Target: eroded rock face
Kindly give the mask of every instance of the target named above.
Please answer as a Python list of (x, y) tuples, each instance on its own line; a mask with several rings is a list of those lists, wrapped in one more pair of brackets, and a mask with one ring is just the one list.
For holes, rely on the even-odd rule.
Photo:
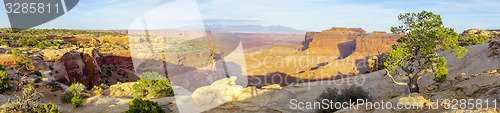
[(375, 31), (371, 34), (388, 34), (384, 31)]
[(100, 77), (101, 75), (101, 68), (100, 70), (102, 58), (98, 51), (93, 49), (85, 49), (81, 51), (71, 51), (66, 53), (54, 62), (54, 66), (53, 74), (56, 80), (58, 80), (62, 83), (67, 84), (65, 85), (70, 85), (77, 82), (81, 83), (89, 89), (96, 85), (100, 85), (101, 81)]
[(366, 31), (361, 28), (344, 28), (336, 27), (332, 27), (332, 28), (328, 30), (324, 30), (321, 32), (328, 33), (349, 33), (362, 34), (366, 34)]
[(492, 41), (489, 45), (489, 49), (490, 55), (489, 57), (498, 56), (500, 55), (500, 38), (497, 39)]
[(362, 63), (366, 61), (367, 56), (372, 56), (392, 50), (391, 45), (399, 43), (396, 41), (403, 35), (397, 34), (387, 34), (384, 32), (375, 32), (371, 34), (367, 34), (362, 28), (337, 28), (335, 27), (330, 29), (319, 32), (307, 32), (303, 42), (295, 47), (291, 46), (274, 46), (273, 48), (266, 51), (256, 52), (248, 55), (246, 62), (250, 69), (249, 75), (264, 75), (276, 72), (287, 74), (297, 78), (308, 79), (321, 79), (335, 77), (339, 73), (346, 75), (350, 73), (365, 73), (369, 68), (367, 63)]
[(469, 30), (465, 30), (461, 35), (463, 36), (468, 35), (473, 35), (477, 36), (479, 35), (492, 37), (496, 37), (500, 36), (500, 31), (493, 30), (489, 30), (473, 29), (467, 29)]

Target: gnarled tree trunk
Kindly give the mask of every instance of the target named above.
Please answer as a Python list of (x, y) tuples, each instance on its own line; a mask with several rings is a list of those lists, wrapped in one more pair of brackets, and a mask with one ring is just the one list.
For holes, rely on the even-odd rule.
[(409, 89), (411, 94), (412, 93), (420, 93), (419, 90), (418, 84), (417, 81), (419, 79), (413, 78), (408, 82)]

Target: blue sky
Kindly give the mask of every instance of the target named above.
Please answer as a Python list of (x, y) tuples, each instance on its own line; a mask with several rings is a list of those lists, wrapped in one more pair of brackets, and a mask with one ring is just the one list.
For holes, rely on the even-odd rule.
[[(390, 0), (386, 1), (370, 0), (353, 1), (351, 0), (197, 0), (195, 5), (198, 9), (194, 8), (194, 12), (199, 14), (183, 14), (186, 15), (201, 15), (202, 24), (218, 24), (231, 25), (252, 24), (269, 26), (270, 25), (281, 25), (308, 31), (319, 31), (333, 27), (345, 27), (364, 28), (367, 32), (378, 31), (389, 31), (390, 27), (398, 25), (397, 16), (400, 13), (413, 12), (419, 12), (425, 10), (433, 12), (442, 16), (445, 26), (453, 28), (460, 33), (464, 30), (469, 28), (490, 29), (500, 29), (500, 1), (496, 0)], [(75, 8), (59, 18), (36, 27), (37, 28), (54, 28), (77, 29), (128, 29), (130, 24), (147, 12), (168, 4), (173, 5), (174, 0), (80, 0), (80, 2)], [(6, 13), (0, 13), (0, 27), (10, 27)], [(177, 16), (168, 16), (172, 14), (166, 14), (161, 18), (180, 18)], [(186, 12), (180, 11), (175, 15), (180, 15)], [(5, 8), (1, 8), (1, 12), (5, 12)], [(192, 13), (193, 11), (186, 11)]]

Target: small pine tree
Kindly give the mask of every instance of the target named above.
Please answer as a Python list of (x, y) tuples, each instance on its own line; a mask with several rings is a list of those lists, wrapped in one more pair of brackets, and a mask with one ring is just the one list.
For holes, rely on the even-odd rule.
[(152, 101), (148, 100), (143, 100), (142, 98), (136, 97), (129, 102), (129, 110), (125, 112), (128, 113), (165, 113), (165, 110), (164, 110), (159, 106), (157, 102)]

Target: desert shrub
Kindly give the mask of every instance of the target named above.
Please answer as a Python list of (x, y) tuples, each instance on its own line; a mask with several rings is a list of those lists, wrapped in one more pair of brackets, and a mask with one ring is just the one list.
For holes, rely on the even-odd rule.
[(37, 70), (30, 73), (39, 77), (43, 76), (41, 75), (43, 74), (39, 71)]
[[(338, 102), (337, 98), (338, 99), (339, 98), (338, 89), (334, 88), (327, 88), (326, 90), (322, 92), (322, 94), (318, 97), (317, 101), (320, 102), (322, 102), (322, 100), (326, 99), (333, 102)], [(332, 109), (323, 109), (321, 108), (316, 111), (316, 112), (321, 113), (327, 113), (325, 112), (331, 113), (336, 111), (339, 110), (334, 107), (328, 107)]]
[(134, 95), (138, 96), (139, 97), (144, 97), (149, 96), (155, 98), (171, 96), (174, 96), (171, 82), (166, 78), (156, 72), (145, 72), (139, 77), (142, 78), (136, 82), (132, 87)]
[(157, 102), (150, 101), (148, 100), (144, 100), (138, 97), (134, 97), (129, 103), (129, 110), (125, 112), (128, 113), (165, 113), (165, 110), (164, 110), (159, 106)]
[(17, 48), (15, 48), (11, 50), (12, 53), (11, 54), (15, 56), (21, 56), (21, 50)]
[(490, 41), (492, 40), (490, 39), (494, 39), (494, 38), (482, 35), (465, 35), (467, 36), (463, 36), (459, 38), (459, 45), (464, 46), (474, 45), (486, 43)]
[(34, 64), (32, 60), (28, 58), (23, 55), (19, 56), (18, 55), (17, 64), (17, 65), (23, 69), (26, 69), (28, 71), (34, 70), (34, 66), (33, 66)]
[[(350, 100), (355, 103), (358, 102), (355, 100), (359, 99), (368, 100), (368, 101), (372, 101), (372, 97), (370, 96), (369, 92), (365, 91), (362, 87), (354, 85), (351, 85), (350, 87), (343, 89), (342, 89), (340, 93), (339, 93), (338, 89), (334, 88), (328, 88), (318, 97), (317, 101), (321, 102), (325, 99), (329, 100), (328, 101), (336, 103), (337, 102), (341, 102), (339, 103), (345, 102), (349, 102)], [(321, 109), (324, 107), (320, 107), (316, 112), (321, 113), (331, 113), (336, 111), (339, 110), (334, 107), (330, 106), (328, 106), (328, 108), (326, 109)], [(326, 108), (327, 106), (322, 105)]]
[(71, 97), (72, 99), (74, 95), (73, 94), (73, 93), (66, 91), (62, 96), (61, 94), (61, 98), (60, 96), (62, 102), (69, 103), (71, 102)]
[(9, 41), (6, 40), (2, 38), (1, 40), (0, 38), (0, 45), (10, 46), (10, 45)]
[(51, 87), (51, 92), (59, 90), (63, 90), (63, 89), (60, 84), (60, 83), (55, 80), (52, 80), (46, 84)]
[(20, 102), (10, 102), (10, 99), (9, 102), (8, 102), (4, 104), (0, 107), (0, 112), (3, 113), (22, 113), (23, 111), (22, 112), (22, 107), (20, 106), (22, 106)]
[(10, 88), (8, 81), (8, 72), (7, 74), (4, 70), (0, 70), (0, 93), (2, 93), (6, 90)]
[(140, 75), (139, 76), (140, 79), (153, 80), (164, 80), (165, 78), (164, 76), (159, 74), (158, 72), (154, 72), (148, 71), (149, 72), (145, 72)]
[(30, 85), (27, 86), (29, 87), (23, 88), (21, 95), (16, 95), (19, 100), (19, 101), (21, 105), (21, 110), (24, 111), (34, 111), (39, 104), (40, 100), (43, 95), (39, 92), (33, 87)]
[(62, 113), (62, 112), (58, 110), (58, 106), (50, 102), (46, 105), (38, 106), (35, 112), (40, 113)]
[(75, 107), (77, 107), (81, 106), (83, 102), (83, 98), (79, 96), (75, 95), (74, 95), (72, 99), (71, 97), (71, 103), (75, 105)]
[(61, 101), (67, 103), (71, 103), (75, 105), (75, 107), (82, 105), (83, 99), (88, 97), (90, 95), (86, 93), (86, 88), (83, 84), (79, 83), (72, 83), (72, 84), (67, 90), (61, 97)]

